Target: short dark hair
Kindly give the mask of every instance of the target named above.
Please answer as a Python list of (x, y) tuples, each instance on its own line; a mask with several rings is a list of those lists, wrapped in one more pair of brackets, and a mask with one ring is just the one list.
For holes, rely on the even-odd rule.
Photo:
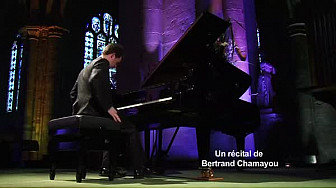
[(114, 53), (116, 54), (114, 55), (118, 58), (119, 58), (123, 56), (123, 51), (124, 49), (122, 45), (117, 43), (113, 43), (109, 44), (104, 48), (103, 53), (104, 55), (108, 55)]

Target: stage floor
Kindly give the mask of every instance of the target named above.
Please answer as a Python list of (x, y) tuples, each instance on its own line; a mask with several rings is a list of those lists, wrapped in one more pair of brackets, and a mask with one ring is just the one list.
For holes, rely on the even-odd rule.
[(48, 169), (0, 169), (0, 187), (5, 188), (65, 188), (76, 188), (74, 187), (88, 188), (139, 188), (210, 188), (214, 187), (219, 188), (228, 187), (232, 188), (239, 187), (246, 187), (250, 188), (257, 187), (279, 188), (288, 187), (336, 187), (336, 170), (319, 169), (313, 168), (278, 168), (276, 169), (247, 169), (243, 171), (239, 171), (231, 169), (219, 169), (215, 170), (215, 176), (224, 178), (219, 181), (199, 181), (194, 179), (200, 175), (199, 170), (167, 170), (165, 174), (160, 176), (154, 175), (148, 178), (137, 180), (129, 176), (122, 178), (117, 178), (113, 181), (108, 181), (107, 177), (100, 177), (96, 171), (89, 171), (85, 180), (80, 183), (76, 183), (75, 178), (75, 170), (58, 169), (55, 180), (49, 180), (49, 173)]

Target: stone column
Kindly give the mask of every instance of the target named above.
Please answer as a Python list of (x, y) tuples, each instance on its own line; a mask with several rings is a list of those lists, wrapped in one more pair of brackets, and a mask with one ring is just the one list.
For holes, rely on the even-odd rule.
[(195, 20), (195, 1), (193, 0), (166, 0), (165, 2), (164, 0), (164, 5), (163, 26), (163, 56), (168, 53), (171, 48), (186, 31), (192, 24)]
[(177, 41), (185, 32), (194, 21), (195, 19), (195, 4), (194, 0), (168, 0), (164, 1), (160, 0), (144, 0), (144, 43), (145, 47), (144, 58), (144, 62), (150, 67), (154, 64), (158, 63)]
[(305, 158), (314, 158), (305, 163), (316, 163), (316, 157), (317, 153), (315, 136), (318, 131), (315, 131), (317, 124), (318, 116), (316, 113), (318, 110), (315, 104), (317, 101), (313, 96), (304, 90), (312, 87), (313, 81), (312, 76), (312, 72), (309, 59), (308, 37), (307, 36), (306, 23), (300, 17), (294, 10), (298, 7), (303, 6), (300, 1), (294, 1), (288, 0), (287, 4), (289, 12), (289, 17), (290, 23), (288, 26), (288, 32), (290, 45), (291, 61), (296, 74), (295, 77), (293, 94), (296, 99), (297, 106), (296, 108), (295, 117), (297, 124), (292, 130), (297, 133), (297, 138), (293, 139), (298, 143), (292, 147), (295, 155), (301, 162)]
[(159, 60), (162, 56), (163, 26), (163, 4), (162, 0), (145, 0), (143, 5), (144, 21), (143, 20), (144, 24), (143, 34), (145, 51), (143, 55), (143, 61), (146, 66), (147, 64), (147, 68), (144, 68), (144, 72), (148, 73), (151, 69)]
[(42, 160), (43, 155), (47, 154), (48, 136), (48, 122), (53, 114), (54, 83), (55, 71), (55, 66), (58, 62), (59, 53), (59, 49), (61, 46), (61, 40), (64, 34), (69, 33), (66, 29), (56, 26), (26, 26), (20, 30), (25, 42), (25, 58), (27, 67), (26, 86), (26, 90), (24, 130), (24, 134), (23, 138), (26, 140), (38, 140), (40, 148), (38, 152), (31, 152), (28, 154), (24, 154), (23, 158), (29, 160)]

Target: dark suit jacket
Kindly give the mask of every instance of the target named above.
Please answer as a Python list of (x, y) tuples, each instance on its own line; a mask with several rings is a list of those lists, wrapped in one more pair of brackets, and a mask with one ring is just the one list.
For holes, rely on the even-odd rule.
[(109, 108), (113, 106), (112, 98), (112, 94), (111, 87), (109, 81), (109, 61), (103, 58), (99, 57), (94, 60), (79, 73), (77, 80), (72, 89), (70, 93), (70, 97), (73, 105), (73, 114), (79, 114), (108, 117), (112, 117), (107, 112)]

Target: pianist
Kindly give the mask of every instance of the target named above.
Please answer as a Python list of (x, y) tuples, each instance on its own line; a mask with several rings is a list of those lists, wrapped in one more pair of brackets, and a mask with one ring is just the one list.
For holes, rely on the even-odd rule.
[[(73, 105), (73, 114), (91, 115), (94, 116), (108, 117), (114, 120), (115, 122), (120, 123), (121, 128), (121, 132), (127, 136), (128, 148), (132, 167), (134, 168), (134, 178), (143, 178), (143, 173), (144, 155), (137, 131), (135, 126), (120, 117), (113, 105), (112, 92), (109, 80), (109, 68), (115, 68), (121, 64), (123, 56), (123, 47), (119, 44), (108, 44), (105, 48), (101, 56), (95, 59), (79, 73), (78, 77), (70, 93), (70, 97)], [(102, 166), (108, 167), (108, 158), (107, 153), (104, 153)]]

